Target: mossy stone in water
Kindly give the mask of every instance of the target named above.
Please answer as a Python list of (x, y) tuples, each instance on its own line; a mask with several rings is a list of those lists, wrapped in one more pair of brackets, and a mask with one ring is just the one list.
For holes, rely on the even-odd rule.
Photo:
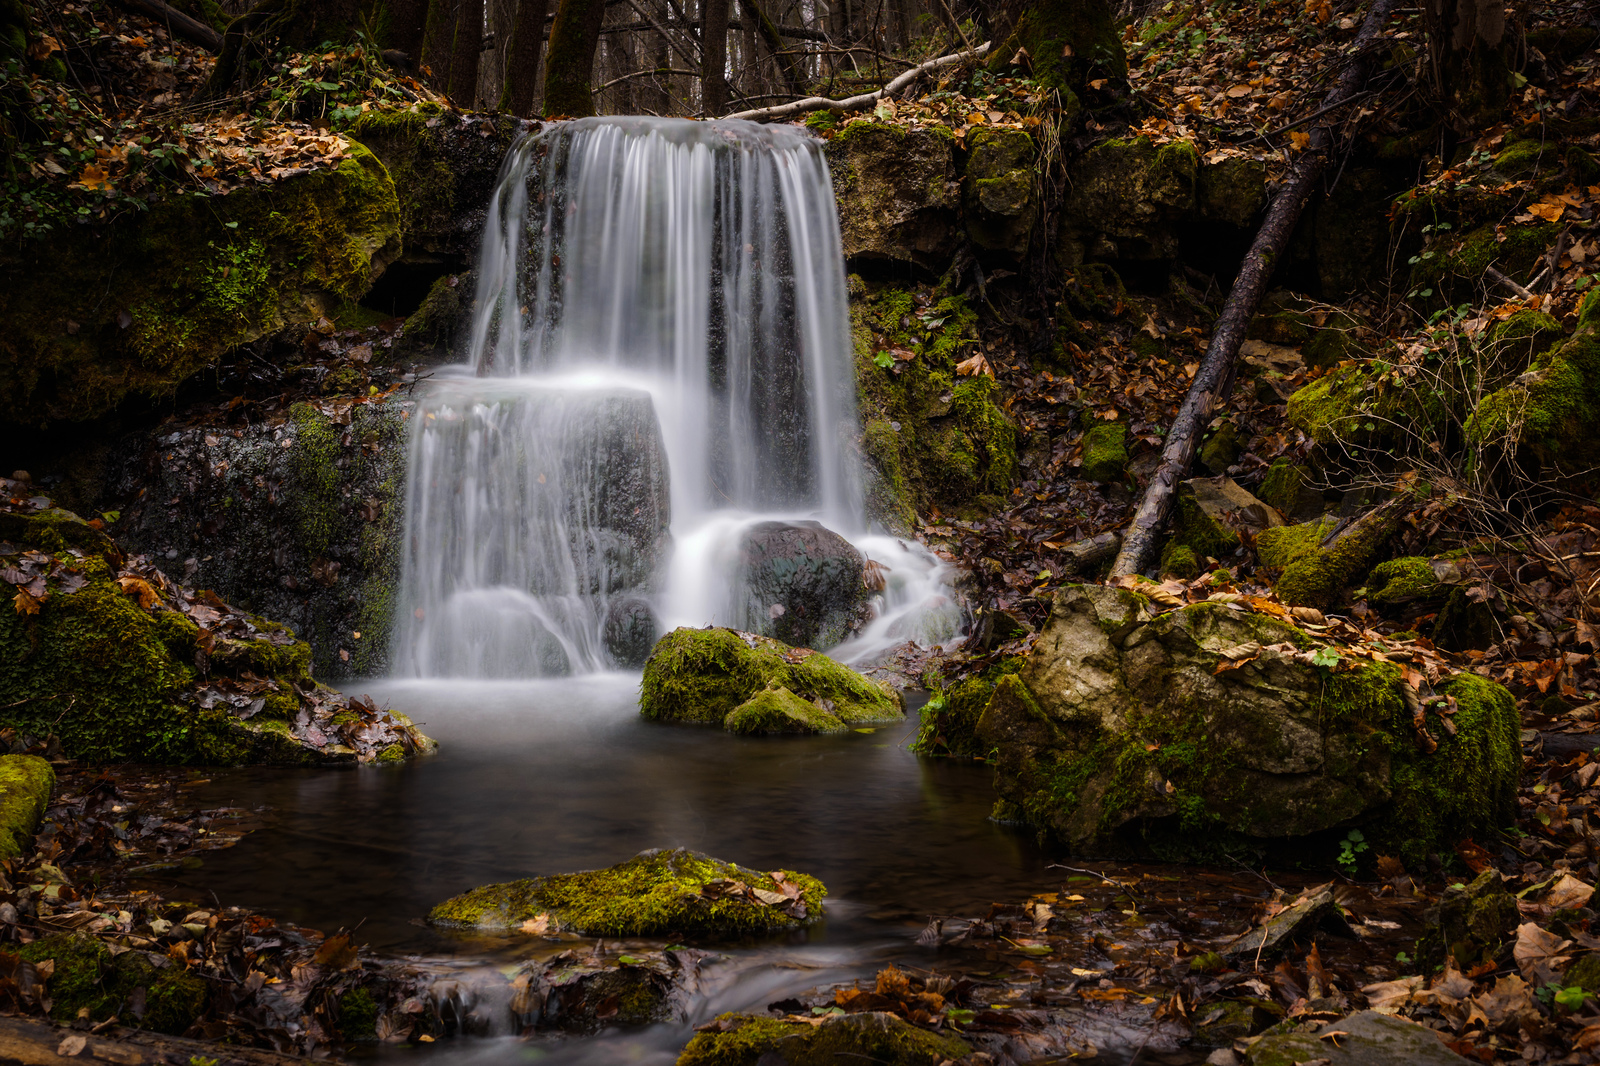
[(779, 871), (785, 884), (799, 889), (798, 899), (791, 901), (774, 876), (681, 848), (669, 850), (651, 849), (610, 868), (527, 879), (480, 887), (437, 905), (427, 919), (439, 925), (495, 931), (514, 930), (531, 921), (539, 932), (568, 931), (591, 936), (675, 936), (720, 938), (765, 934), (799, 927), (819, 917), (826, 889), (818, 879), (791, 871)]
[(819, 705), (831, 704), (831, 714), (848, 725), (896, 720), (902, 717), (898, 697), (888, 688), (819, 653), (793, 648), (770, 638), (713, 626), (705, 629), (678, 628), (658, 641), (644, 668), (640, 715), (649, 720), (723, 724), (731, 712), (772, 684)]
[(845, 1061), (871, 1062), (879, 1066), (933, 1066), (941, 1061), (964, 1059), (973, 1049), (959, 1037), (922, 1030), (889, 1013), (859, 1013), (830, 1018), (815, 1026), (757, 1015), (727, 1013), (719, 1016), (711, 1027), (693, 1037), (678, 1058), (676, 1066), (753, 1066), (760, 1061), (775, 1066), (832, 1066)]
[(745, 734), (839, 732), (848, 728), (843, 722), (816, 704), (801, 698), (783, 686), (769, 686), (739, 706), (725, 718), (724, 727), (729, 732)]

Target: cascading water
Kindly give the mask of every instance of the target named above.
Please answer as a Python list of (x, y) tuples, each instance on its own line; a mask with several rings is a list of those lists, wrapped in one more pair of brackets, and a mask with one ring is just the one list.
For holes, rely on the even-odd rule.
[(858, 473), (853, 373), (843, 261), (829, 175), (817, 141), (795, 127), (646, 118), (606, 118), (560, 123), (523, 137), (507, 158), (485, 227), (469, 363), (441, 376), (419, 398), (407, 492), (407, 545), (394, 652), (401, 673), (416, 676), (521, 677), (590, 672), (641, 658), (658, 626), (752, 623), (740, 588), (742, 547), (758, 522), (816, 522), (845, 536), (886, 574), (874, 617), (842, 650), (858, 658), (905, 639), (949, 639), (960, 622), (942, 584), (942, 566), (921, 547), (866, 532)]

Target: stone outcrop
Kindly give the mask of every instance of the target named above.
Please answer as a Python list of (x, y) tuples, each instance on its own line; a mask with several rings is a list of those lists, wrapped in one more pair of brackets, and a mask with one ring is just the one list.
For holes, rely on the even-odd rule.
[(868, 261), (908, 264), (937, 272), (946, 266), (958, 243), (961, 188), (955, 166), (953, 137), (944, 128), (907, 128), (867, 121), (851, 121), (836, 131), (826, 148), (839, 209), (845, 259), (853, 263)]
[(1512, 818), (1520, 754), (1515, 704), (1505, 689), (1477, 675), (1461, 674), (1440, 686), (1454, 708), (1449, 729), (1440, 724), (1441, 703), (1424, 706), (1438, 749), (1424, 754), (1413, 732), (1397, 666), (1369, 660), (1313, 660), (1311, 637), (1290, 625), (1222, 602), (1198, 604), (1156, 615), (1142, 595), (1098, 586), (1075, 586), (1058, 592), (1048, 623), (1019, 673), (1001, 678), (977, 727), (979, 741), (998, 752), (999, 815), (1029, 822), (1079, 850), (1195, 857), (1301, 846), (1307, 861), (1331, 862), (1337, 850), (1332, 838), (1359, 826), (1377, 854), (1399, 855), (1408, 862)]
[(740, 628), (776, 638), (790, 645), (827, 648), (840, 644), (862, 620), (863, 609), (871, 593), (865, 581), (866, 560), (856, 548), (838, 534), (813, 521), (793, 522), (770, 521), (754, 524), (745, 533), (740, 548), (740, 567), (735, 582), (736, 594), (743, 598)]
[(982, 128), (972, 131), (965, 139), (968, 155), (962, 190), (967, 234), (975, 245), (987, 251), (1002, 252), (1019, 259), (1027, 252), (1032, 230), (1038, 217), (1038, 178), (1035, 167), (1037, 152), (1031, 137), (1025, 131), (1009, 128)]
[(1071, 190), (1062, 211), (1058, 255), (1066, 266), (1076, 266), (1086, 259), (1139, 260), (1176, 259), (1178, 252), (1177, 225), (1195, 212), (1199, 156), (1192, 142), (1177, 141), (1158, 147), (1147, 138), (1106, 141), (1089, 150), (1072, 165)]
[(944, 1061), (967, 1061), (973, 1048), (957, 1036), (921, 1029), (886, 1011), (827, 1016), (816, 1025), (761, 1015), (728, 1013), (701, 1027), (679, 1056), (678, 1066), (814, 1066), (829, 1066), (842, 1061), (867, 1061), (884, 1066), (935, 1066)]

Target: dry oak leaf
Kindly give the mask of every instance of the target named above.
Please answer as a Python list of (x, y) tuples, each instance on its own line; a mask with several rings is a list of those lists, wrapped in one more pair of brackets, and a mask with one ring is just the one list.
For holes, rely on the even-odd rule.
[(154, 607), (162, 601), (156, 589), (143, 579), (131, 576), (118, 577), (117, 582), (124, 594), (137, 598), (141, 607), (147, 609)]
[(1572, 943), (1568, 940), (1562, 939), (1533, 922), (1524, 922), (1518, 927), (1513, 956), (1524, 978), (1538, 988), (1556, 981), (1556, 971), (1562, 967), (1567, 958), (1558, 954)]

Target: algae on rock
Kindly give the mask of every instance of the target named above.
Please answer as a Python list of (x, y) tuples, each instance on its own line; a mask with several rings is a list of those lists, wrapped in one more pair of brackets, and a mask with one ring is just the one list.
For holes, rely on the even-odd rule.
[(678, 1057), (676, 1066), (756, 1066), (757, 1062), (787, 1066), (835, 1066), (839, 1062), (860, 1060), (882, 1066), (935, 1066), (944, 1061), (965, 1061), (974, 1049), (956, 1035), (921, 1029), (888, 1012), (864, 1012), (824, 1017), (817, 1025), (752, 1014), (723, 1014), (695, 1034)]
[(678, 936), (725, 939), (765, 934), (799, 927), (820, 917), (825, 888), (817, 879), (785, 869), (766, 874), (682, 848), (648, 850), (623, 863), (604, 869), (546, 876), (480, 887), (441, 903), (430, 911), (428, 921), (443, 926), (487, 930), (514, 930), (540, 934), (568, 931), (590, 936)]
[(820, 653), (790, 647), (774, 639), (720, 627), (701, 629), (678, 628), (660, 639), (645, 665), (641, 688), (640, 714), (648, 720), (724, 724), (735, 710), (769, 687), (785, 689), (846, 724), (855, 725), (897, 720), (903, 716), (897, 694), (887, 686), (867, 678)]
[(43, 818), (55, 783), (55, 774), (49, 762), (37, 756), (18, 754), (0, 755), (0, 860), (16, 858), (24, 852)]

